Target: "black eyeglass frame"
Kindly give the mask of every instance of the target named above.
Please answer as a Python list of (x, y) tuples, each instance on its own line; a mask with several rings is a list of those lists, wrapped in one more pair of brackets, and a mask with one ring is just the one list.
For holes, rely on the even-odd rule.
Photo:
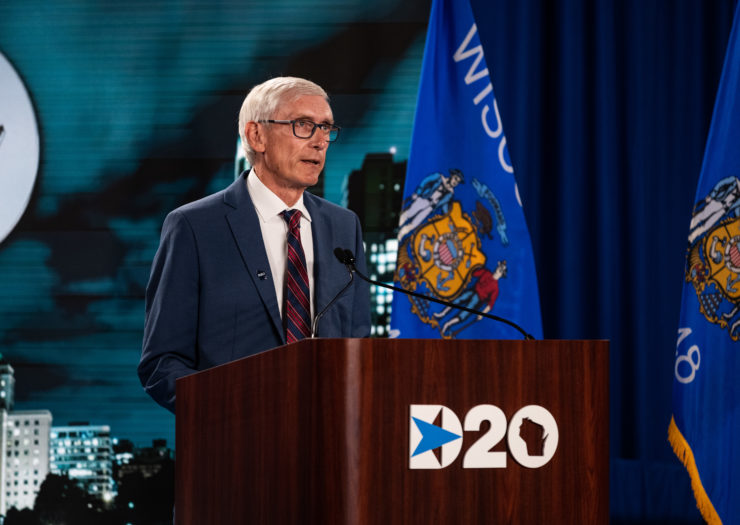
[[(309, 139), (313, 137), (317, 128), (321, 129), (321, 131), (327, 134), (327, 142), (334, 142), (337, 140), (341, 127), (334, 124), (318, 123), (308, 119), (278, 120), (268, 119), (270, 120), (259, 120), (258, 123), (282, 124), (286, 125), (288, 124), (292, 125), (292, 130), (295, 137), (302, 139)], [(302, 136), (297, 133), (296, 128), (296, 122), (309, 123), (313, 125), (309, 135), (307, 136)], [(334, 133), (333, 139), (332, 137), (332, 133)]]

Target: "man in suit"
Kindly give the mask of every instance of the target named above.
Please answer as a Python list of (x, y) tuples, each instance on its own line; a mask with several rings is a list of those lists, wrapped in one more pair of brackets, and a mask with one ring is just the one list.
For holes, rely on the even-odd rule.
[[(142, 355), (138, 370), (143, 387), (160, 405), (175, 412), (175, 379), (196, 372), (310, 336), (312, 319), (323, 310), (349, 280), (348, 270), (332, 254), (336, 246), (354, 251), (360, 271), (365, 271), (361, 228), (356, 214), (304, 191), (317, 183), (329, 145), (339, 135), (325, 90), (310, 81), (281, 76), (254, 87), (244, 100), (239, 117), (239, 131), (251, 169), (224, 190), (174, 210), (165, 219), (146, 294), (146, 319)], [(364, 282), (357, 280), (321, 318), (316, 335), (323, 337), (366, 337), (370, 334), (369, 291)]]

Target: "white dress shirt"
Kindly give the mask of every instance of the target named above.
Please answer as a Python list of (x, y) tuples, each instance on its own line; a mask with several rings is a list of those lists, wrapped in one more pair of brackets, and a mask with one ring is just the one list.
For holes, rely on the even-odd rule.
[(263, 240), (274, 284), (281, 318), (283, 313), (284, 291), (284, 278), (286, 269), (287, 253), (287, 241), (288, 225), (281, 214), (284, 210), (296, 209), (301, 211), (300, 232), (302, 245), (306, 261), (310, 293), (311, 320), (313, 319), (314, 303), (314, 257), (311, 224), (311, 218), (303, 202), (303, 196), (290, 208), (263, 183), (252, 168), (247, 178), (247, 188), (258, 216)]

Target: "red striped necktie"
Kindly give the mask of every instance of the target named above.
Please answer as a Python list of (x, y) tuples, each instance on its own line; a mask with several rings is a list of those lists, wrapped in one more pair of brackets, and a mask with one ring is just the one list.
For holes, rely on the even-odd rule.
[(288, 224), (287, 245), (287, 262), (285, 276), (285, 285), (283, 319), (285, 330), (286, 339), (289, 343), (311, 336), (310, 305), (310, 295), (307, 269), (304, 252), (302, 247), (300, 235), (300, 226), (301, 212), (297, 210), (285, 210), (281, 214)]

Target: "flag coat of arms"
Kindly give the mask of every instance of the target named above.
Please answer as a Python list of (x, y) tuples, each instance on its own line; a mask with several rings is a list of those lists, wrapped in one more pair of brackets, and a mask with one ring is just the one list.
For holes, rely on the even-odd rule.
[(669, 427), (669, 442), (688, 470), (698, 507), (709, 524), (740, 524), (740, 3), (736, 11), (702, 166), (689, 231), (681, 314), (674, 365), (673, 414)]
[[(423, 63), (398, 234), (399, 246), (395, 283), (403, 288), (507, 319), (518, 324), (535, 337), (542, 338), (538, 290), (533, 254), (492, 84), (468, 0), (433, 0)], [(424, 338), (509, 339), (522, 337), (515, 329), (474, 314), (394, 292), (390, 336)]]

